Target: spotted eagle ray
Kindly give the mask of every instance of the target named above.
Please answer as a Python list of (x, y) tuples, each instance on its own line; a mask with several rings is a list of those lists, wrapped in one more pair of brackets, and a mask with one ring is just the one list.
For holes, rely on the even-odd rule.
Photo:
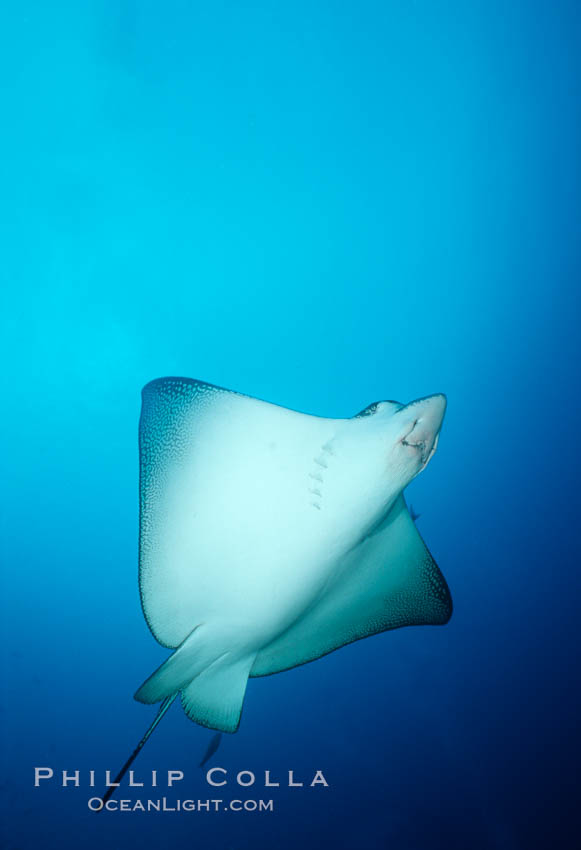
[(134, 698), (144, 703), (162, 702), (158, 714), (116, 779), (118, 783), (178, 694), (187, 715), (198, 724), (230, 734), (238, 729), (248, 678), (274, 674), (310, 662), (347, 644), (384, 631), (408, 625), (446, 624), (453, 608), (447, 584), (415, 526), (402, 494), (408, 483), (426, 467), (436, 449), (446, 406), (443, 393), (421, 398), (405, 405), (392, 401), (375, 402), (350, 419), (333, 419), (304, 414), (196, 380), (172, 377), (154, 380), (143, 388), (139, 433), (140, 455), (140, 493), (139, 584), (144, 616), (156, 640), (174, 652), (138, 689)]

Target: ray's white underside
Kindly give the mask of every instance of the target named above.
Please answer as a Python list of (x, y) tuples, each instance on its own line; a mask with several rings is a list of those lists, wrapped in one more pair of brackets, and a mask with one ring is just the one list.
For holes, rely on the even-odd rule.
[[(452, 610), (447, 586), (410, 517), (400, 490), (385, 497), (389, 467), (383, 470), (381, 416), (374, 412), (347, 420), (313, 417), (190, 379), (170, 378), (152, 382), (144, 388), (140, 435), (140, 588), (144, 614), (157, 641), (177, 651), (139, 689), (135, 698), (154, 703), (180, 690), (185, 710), (194, 721), (224, 731), (237, 730), (248, 676), (264, 676), (302, 664), (360, 638), (403, 625), (446, 622)], [(436, 448), (437, 432), (416, 464), (423, 469)], [(421, 422), (410, 430), (422, 437)], [(410, 445), (399, 451), (416, 452)]]

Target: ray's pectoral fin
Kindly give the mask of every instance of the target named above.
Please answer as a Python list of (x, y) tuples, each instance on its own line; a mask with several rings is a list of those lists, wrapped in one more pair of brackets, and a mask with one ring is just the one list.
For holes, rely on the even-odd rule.
[(224, 642), (215, 635), (211, 627), (203, 624), (195, 628), (174, 652), (141, 686), (135, 694), (135, 699), (144, 703), (154, 703), (181, 692), (182, 704), (189, 717), (199, 724), (225, 732), (234, 732), (238, 729), (249, 674), (255, 660), (255, 654), (241, 657), (224, 648)]
[(261, 676), (283, 671), (316, 659), (349, 643), (380, 632), (409, 625), (430, 625), (445, 624), (452, 614), (452, 600), (445, 580), (423, 541), (408, 511), (404, 499), (401, 495), (381, 525), (348, 554), (338, 579), (313, 606), (286, 631), (258, 654), (250, 675)]

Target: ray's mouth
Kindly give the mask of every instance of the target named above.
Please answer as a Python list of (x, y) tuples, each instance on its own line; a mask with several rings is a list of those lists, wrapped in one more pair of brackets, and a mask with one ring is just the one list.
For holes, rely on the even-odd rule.
[(415, 449), (420, 452), (421, 466), (425, 467), (435, 452), (438, 442), (439, 432), (431, 440), (424, 439), (416, 439), (421, 435), (417, 434), (415, 440), (413, 439), (415, 430), (419, 420), (417, 418), (413, 423), (411, 429), (401, 441), (402, 445)]

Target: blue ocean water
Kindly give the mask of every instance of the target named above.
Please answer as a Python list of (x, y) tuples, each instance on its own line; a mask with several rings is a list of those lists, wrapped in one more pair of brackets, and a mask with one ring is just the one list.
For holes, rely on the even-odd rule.
[[(25, 0), (2, 13), (1, 260), (1, 637), (2, 849), (201, 846), (210, 850), (317, 847), (405, 850), (566, 847), (578, 831), (579, 593), (578, 499), (580, 206), (579, 6), (572, 2), (213, 2), (133, 0), (46, 3)], [(103, 771), (119, 769), (155, 713), (132, 700), (133, 691), (168, 653), (156, 644), (142, 617), (137, 588), (137, 426), (142, 385), (163, 374), (191, 376), (316, 415), (351, 416), (374, 400), (447, 393), (448, 409), (436, 458), (408, 490), (422, 534), (451, 587), (456, 611), (446, 628), (409, 628), (369, 638), (294, 671), (250, 682), (240, 732), (224, 738), (214, 761), (229, 771), (230, 785), (210, 792), (197, 765), (212, 735), (174, 706), (135, 763), (136, 779), (181, 769), (186, 777), (175, 789), (124, 789), (116, 797), (274, 799), (274, 812), (89, 812), (87, 799), (102, 792)], [(81, 772), (82, 787), (34, 786), (34, 766)], [(264, 771), (308, 782), (322, 769), (330, 787), (264, 789)], [(233, 781), (238, 770), (255, 771), (257, 784), (241, 790)]]

